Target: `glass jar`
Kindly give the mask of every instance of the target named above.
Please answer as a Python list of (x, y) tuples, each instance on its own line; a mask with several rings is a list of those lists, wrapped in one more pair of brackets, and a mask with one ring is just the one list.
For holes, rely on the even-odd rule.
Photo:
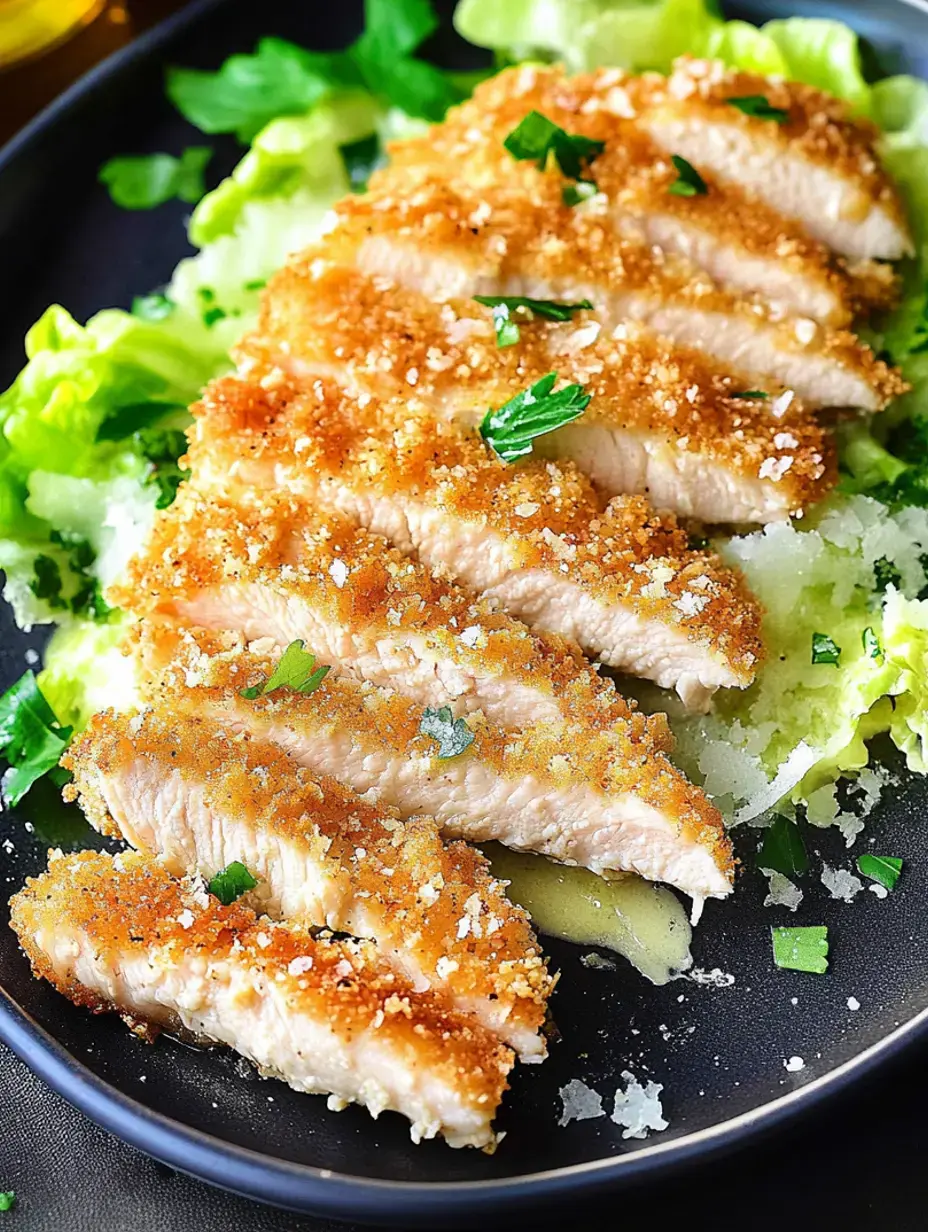
[(107, 0), (0, 0), (0, 69), (42, 52), (63, 40), (96, 17), (103, 8)]

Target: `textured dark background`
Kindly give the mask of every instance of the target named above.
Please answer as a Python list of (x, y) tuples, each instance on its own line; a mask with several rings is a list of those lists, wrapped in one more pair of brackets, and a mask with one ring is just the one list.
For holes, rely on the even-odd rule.
[[(582, 1218), (589, 1228), (613, 1227), (620, 1221), (645, 1221), (660, 1229), (676, 1220), (727, 1227), (736, 1220), (754, 1230), (781, 1229), (786, 1220), (799, 1227), (900, 1230), (928, 1228), (921, 1163), (925, 1148), (924, 1113), (928, 1084), (919, 1055), (905, 1065), (886, 1070), (830, 1108), (758, 1146), (655, 1187), (617, 1196), (592, 1211), (573, 1207), (548, 1219), (544, 1212), (507, 1219), (508, 1226), (562, 1227), (566, 1217)], [(19, 1201), (13, 1213), (0, 1216), (0, 1227), (61, 1232), (104, 1232), (177, 1230), (328, 1228), (334, 1225), (273, 1212), (217, 1192), (155, 1164), (110, 1138), (50, 1093), (9, 1053), (0, 1049), (0, 1189), (15, 1188)], [(129, 2), (116, 8), (130, 20), (102, 20), (47, 58), (0, 77), (0, 138), (8, 135), (90, 63), (124, 43), (131, 34), (179, 5), (168, 0)], [(874, 0), (860, 7), (860, 24), (879, 13), (881, 5)], [(126, 282), (119, 258), (107, 278), (116, 284)], [(794, 6), (826, 9), (838, 16), (840, 5)]]

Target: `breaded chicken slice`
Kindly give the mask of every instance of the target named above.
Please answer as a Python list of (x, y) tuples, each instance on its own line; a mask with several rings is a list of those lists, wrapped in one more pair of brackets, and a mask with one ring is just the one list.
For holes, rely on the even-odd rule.
[[(877, 150), (879, 131), (870, 121), (851, 115), (847, 104), (809, 85), (773, 79), (726, 68), (722, 63), (685, 57), (677, 61), (669, 78), (648, 74), (631, 91), (640, 124), (665, 151), (674, 152), (721, 179), (738, 185), (788, 218), (795, 218), (816, 238), (849, 258), (894, 260), (913, 253), (912, 238), (898, 192), (882, 168)], [(786, 115), (781, 123), (746, 113), (730, 100), (758, 97)]]
[(713, 362), (750, 377), (753, 388), (770, 382), (792, 390), (809, 405), (879, 410), (907, 387), (898, 372), (882, 362), (852, 333), (820, 324), (811, 318), (787, 315), (754, 298), (724, 290), (685, 258), (620, 235), (599, 214), (595, 197), (583, 209), (563, 204), (563, 177), (538, 176), (531, 194), (502, 182), (477, 189), (436, 176), (424, 177), (389, 168), (365, 195), (346, 198), (335, 208), (335, 226), (324, 239), (325, 258), (338, 265), (353, 265), (386, 287), (392, 282), (441, 302), (483, 295), (514, 295), (568, 302), (589, 301), (603, 330), (635, 324), (676, 344), (697, 349)]
[(493, 1147), (492, 1119), (505, 1090), (514, 1055), (494, 1035), (432, 991), (417, 991), (395, 970), (381, 961), (371, 943), (327, 940), (294, 923), (282, 924), (258, 917), (242, 904), (224, 906), (202, 888), (202, 883), (176, 881), (162, 865), (134, 854), (83, 853), (66, 856), (53, 852), (48, 869), (11, 899), (11, 922), (38, 978), (44, 978), (73, 1002), (96, 1013), (116, 1011), (138, 1032), (139, 1024), (191, 1033), (197, 1039), (225, 1044), (300, 1092), (330, 1095), (330, 1107), (359, 1102), (375, 1116), (388, 1109), (408, 1117), (414, 1142), (442, 1134), (451, 1146)]
[(623, 325), (609, 333), (588, 310), (570, 312), (565, 322), (548, 321), (528, 310), (504, 310), (520, 331), (517, 344), (497, 344), (493, 307), (467, 299), (439, 305), (424, 296), (318, 259), (318, 251), (293, 260), (270, 281), (257, 330), (237, 347), (240, 362), (276, 363), (297, 379), (334, 378), (351, 396), (390, 401), (403, 398), (411, 409), (471, 425), (479, 424), (489, 407), (500, 407), (554, 369), (563, 381), (581, 384), (592, 400), (579, 420), (537, 439), (536, 451), (544, 457), (572, 459), (606, 496), (642, 493), (656, 507), (711, 523), (769, 522), (798, 513), (824, 496), (837, 478), (833, 438), (788, 390), (751, 390), (747, 377), (739, 381), (691, 350)]
[[(601, 143), (603, 147), (583, 172), (601, 194), (593, 208), (619, 234), (689, 260), (719, 285), (737, 293), (755, 295), (782, 310), (837, 326), (847, 325), (861, 308), (882, 307), (893, 297), (895, 280), (890, 266), (858, 261), (852, 268), (829, 252), (827, 235), (814, 238), (801, 224), (739, 186), (736, 179), (718, 178), (702, 166), (707, 192), (686, 196), (672, 191), (678, 175), (669, 155), (676, 152), (655, 142), (647, 128), (652, 118), (644, 102), (652, 91), (650, 76), (642, 82), (612, 68), (568, 77), (561, 67), (530, 64), (507, 69), (479, 85), (471, 98), (422, 135), (389, 145), (390, 165), (414, 176), (432, 174), (476, 188), (501, 182), (517, 183), (523, 191), (534, 191), (534, 178), (542, 174), (564, 182), (564, 173), (553, 160), (542, 170), (531, 160), (516, 161), (505, 143), (531, 113), (538, 113), (571, 135)], [(390, 170), (377, 174), (375, 186), (391, 175)]]
[(263, 914), (374, 940), (382, 957), (415, 989), (435, 988), (513, 1047), (525, 1061), (540, 1061), (547, 1053), (541, 1030), (552, 982), (524, 911), (510, 903), (482, 855), (460, 842), (444, 847), (436, 823), (426, 816), (403, 822), (395, 812), (364, 801), (332, 779), (316, 778), (274, 746), (212, 725), (208, 718), (147, 710), (133, 716), (99, 713), (70, 747), (63, 764), (75, 774), (66, 796), (78, 799), (92, 825), (161, 860), (174, 876), (200, 873), (208, 880), (234, 862), (242, 863), (258, 882), (247, 903)]
[(760, 655), (759, 610), (738, 575), (711, 553), (689, 547), (688, 536), (671, 517), (657, 516), (640, 497), (617, 498), (605, 507), (588, 480), (569, 463), (524, 461), (510, 466), (499, 459), (473, 430), (412, 413), (408, 406), (349, 400), (330, 382), (298, 387), (280, 371), (213, 382), (196, 408), (189, 460), (195, 485), (205, 496), (230, 489), (287, 489), (305, 501), (338, 511), (494, 602), (531, 627), (567, 637), (611, 667), (675, 688), (689, 707), (703, 708), (719, 687), (745, 687), (752, 681)]
[(123, 581), (109, 591), (110, 602), (141, 616), (216, 629), (240, 630), (248, 640), (271, 639), (280, 651), (297, 639), (323, 664), (362, 680), (395, 689), (425, 706), (455, 705), (458, 714), (482, 710), (490, 721), (508, 726), (559, 721), (571, 713), (626, 716), (628, 708), (609, 679), (600, 678), (575, 645), (558, 636), (536, 632), (451, 583), (341, 514), (323, 512), (282, 492), (247, 491), (234, 503), (184, 484), (174, 505), (159, 514), (144, 550), (131, 561)]
[(671, 741), (664, 717), (630, 712), (626, 723), (602, 725), (578, 718), (564, 725), (543, 724), (519, 730), (497, 728), (477, 714), (463, 720), (444, 715), (439, 739), (421, 708), (392, 692), (329, 676), (311, 696), (284, 689), (251, 700), (241, 693), (266, 679), (274, 664), (259, 643), (247, 648), (240, 636), (143, 624), (136, 630), (141, 696), (159, 712), (203, 716), (226, 732), (247, 732), (255, 739), (275, 744), (315, 775), (335, 777), (354, 791), (410, 816), (426, 813), (436, 818), (446, 836), (476, 842), (495, 841), (604, 874), (630, 872), (676, 886), (697, 900), (728, 895), (732, 884), (734, 857), (718, 811), (666, 758)]

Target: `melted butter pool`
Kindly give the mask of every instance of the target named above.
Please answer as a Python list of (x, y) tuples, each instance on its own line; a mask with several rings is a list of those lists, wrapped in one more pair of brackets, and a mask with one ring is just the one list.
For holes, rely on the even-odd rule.
[(495, 876), (510, 883), (508, 892), (510, 899), (526, 908), (539, 932), (584, 946), (599, 945), (622, 955), (654, 984), (662, 985), (693, 964), (690, 949), (692, 930), (683, 905), (671, 891), (631, 874), (610, 882), (585, 869), (560, 865), (534, 854), (514, 852), (494, 843), (483, 847)]

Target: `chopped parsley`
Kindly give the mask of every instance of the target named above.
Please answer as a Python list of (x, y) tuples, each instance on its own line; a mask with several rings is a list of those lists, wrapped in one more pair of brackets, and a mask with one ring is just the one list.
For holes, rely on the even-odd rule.
[(503, 347), (512, 345), (518, 341), (520, 336), (519, 327), (512, 314), (517, 310), (527, 310), (536, 316), (558, 322), (568, 321), (574, 312), (584, 309), (593, 309), (592, 303), (587, 300), (572, 303), (518, 296), (473, 296), (476, 302), (493, 309), (493, 317), (498, 346)]
[(879, 660), (883, 658), (883, 651), (880, 643), (872, 627), (868, 627), (863, 631), (861, 640), (865, 656), (874, 660)]
[(729, 397), (735, 399), (759, 399), (764, 400), (769, 398), (769, 393), (765, 391), (752, 389), (743, 391), (734, 391), (729, 394)]
[(163, 153), (140, 156), (122, 156), (111, 159), (101, 167), (97, 177), (107, 188), (114, 203), (122, 208), (133, 210), (150, 209), (175, 198), (190, 204), (198, 202), (205, 193), (205, 168), (213, 154), (211, 148), (198, 146), (185, 149), (179, 158)]
[(255, 888), (258, 882), (241, 862), (234, 861), (218, 872), (208, 883), (209, 892), (219, 899), (222, 904), (227, 906), (233, 903), (244, 894)]
[(579, 384), (570, 384), (553, 393), (553, 387), (558, 375), (554, 371), (541, 378), (528, 389), (520, 392), (498, 409), (490, 408), (481, 424), (479, 433), (503, 461), (510, 462), (532, 453), (533, 440), (578, 418), (591, 400)]
[(569, 133), (538, 111), (531, 111), (504, 140), (504, 146), (515, 159), (534, 161), (540, 170), (544, 170), (552, 157), (564, 175), (575, 181), (581, 181), (588, 166), (605, 148), (604, 142)]
[(176, 305), (172, 300), (162, 293), (157, 292), (142, 296), (137, 296), (133, 299), (131, 309), (132, 315), (140, 319), (151, 322), (164, 320), (174, 312)]
[(562, 199), (565, 205), (572, 207), (576, 206), (588, 200), (598, 192), (598, 186), (594, 181), (581, 179), (571, 182), (565, 183), (562, 189)]
[(857, 861), (857, 866), (860, 873), (864, 876), (882, 885), (888, 890), (893, 890), (899, 878), (903, 865), (903, 859), (896, 857), (884, 857), (871, 854), (862, 854)]
[(813, 632), (811, 640), (811, 661), (813, 665), (831, 665), (838, 666), (841, 653), (841, 649), (829, 635), (817, 632)]
[(774, 960), (776, 966), (780, 968), (824, 975), (828, 968), (828, 926), (800, 926), (798, 927), (777, 927), (771, 929)]
[(668, 190), (671, 194), (687, 197), (708, 194), (708, 186), (702, 177), (688, 161), (679, 155), (671, 155), (671, 161), (678, 175), (677, 180), (670, 184)]
[(15, 1193), (12, 1191), (0, 1191), (0, 1212), (6, 1212), (12, 1209), (15, 1203)]
[(772, 106), (765, 95), (745, 95), (747, 96), (731, 97), (726, 100), (729, 104), (748, 116), (773, 121), (780, 124), (786, 123), (789, 118), (788, 110)]
[(474, 742), (474, 735), (464, 718), (454, 719), (451, 707), (446, 705), (438, 709), (426, 708), (423, 713), (419, 729), (419, 734), (435, 739), (438, 743), (438, 750), (435, 756), (439, 759), (451, 759), (463, 753)]
[(259, 278), (246, 281), (243, 285), (243, 290), (251, 292), (263, 289), (267, 284), (267, 279)]
[(211, 328), (219, 321), (226, 318), (228, 314), (223, 308), (217, 305), (213, 305), (207, 309), (202, 314), (203, 323), (209, 328)]
[(902, 577), (901, 573), (895, 565), (886, 557), (881, 557), (874, 562), (873, 567), (874, 585), (875, 589), (881, 592), (886, 590), (890, 584), (897, 588), (901, 588)]
[(297, 692), (307, 695), (316, 691), (330, 670), (329, 666), (315, 667), (315, 655), (302, 649), (305, 643), (301, 640), (296, 640), (287, 647), (270, 677), (261, 685), (253, 686), (240, 690), (240, 696), (250, 700), (269, 694), (282, 687), (288, 687)]
[(801, 876), (808, 871), (808, 858), (799, 827), (795, 822), (781, 815), (777, 815), (772, 824), (764, 833), (764, 840), (757, 858), (757, 864), (760, 869), (778, 872), (788, 877)]
[(2, 797), (5, 804), (15, 806), (37, 780), (50, 771), (54, 771), (70, 741), (73, 728), (60, 726), (57, 718), (38, 686), (35, 674), (30, 669), (0, 697), (0, 752), (10, 767), (2, 779)]
[(50, 607), (57, 609), (65, 608), (67, 604), (61, 595), (62, 583), (61, 571), (58, 562), (52, 557), (39, 554), (33, 562), (34, 577), (29, 584), (30, 589), (37, 599), (46, 601)]
[(357, 193), (365, 192), (371, 173), (386, 164), (386, 156), (377, 132), (369, 136), (340, 146), (339, 151), (348, 176), (351, 191)]

